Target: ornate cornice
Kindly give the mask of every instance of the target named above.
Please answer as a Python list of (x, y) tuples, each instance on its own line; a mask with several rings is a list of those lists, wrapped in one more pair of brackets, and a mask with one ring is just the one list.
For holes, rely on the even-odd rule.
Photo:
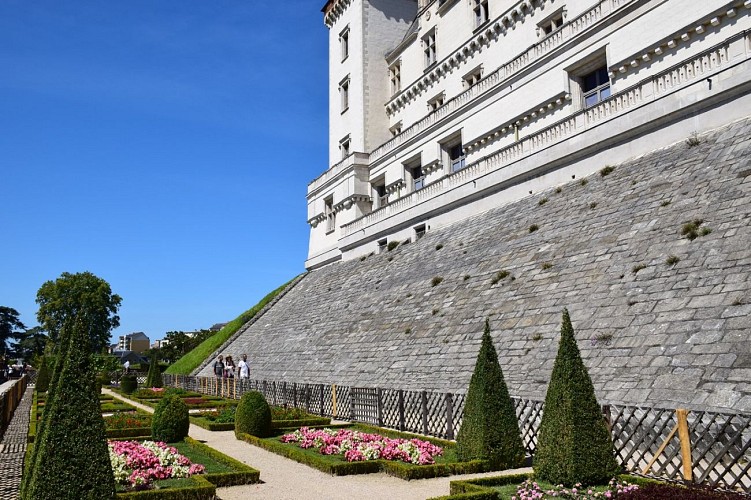
[[(555, 0), (522, 0), (493, 21), (486, 24), (485, 28), (479, 31), (462, 46), (457, 49), (454, 53), (435, 64), (434, 68), (406, 87), (399, 93), (391, 98), (386, 105), (387, 114), (392, 115), (430, 88), (433, 83), (446, 76), (469, 59), (476, 53), (513, 29), (537, 8), (541, 7), (546, 3), (551, 3)], [(400, 53), (396, 51), (389, 54), (389, 58), (394, 58)]]
[(353, 194), (342, 200), (333, 206), (334, 211), (338, 213), (339, 212), (350, 209), (355, 203), (360, 202), (372, 202), (371, 197), (366, 195)]
[(611, 79), (619, 78), (635, 70), (644, 63), (649, 63), (653, 57), (660, 57), (664, 54), (674, 53), (689, 42), (693, 36), (700, 35), (707, 30), (720, 25), (730, 19), (736, 17), (741, 9), (751, 9), (751, 0), (730, 2), (722, 8), (709, 15), (691, 23), (684, 28), (663, 39), (659, 42), (643, 49), (627, 58), (609, 65), (609, 75)]
[(422, 167), (423, 173), (426, 175), (428, 175), (443, 168), (443, 164), (439, 160), (435, 160), (427, 164)]
[(406, 185), (405, 181), (402, 177), (386, 186), (385, 189), (388, 194), (392, 194), (397, 192)]
[(333, 25), (352, 3), (352, 0), (329, 0), (324, 6), (322, 10), (324, 14), (324, 24), (330, 29)]
[(532, 120), (545, 115), (564, 105), (571, 100), (571, 94), (564, 92), (559, 93), (559, 94), (522, 114), (519, 115), (509, 120), (497, 127), (476, 138), (467, 140), (465, 144), (465, 150), (469, 152), (499, 138), (504, 135), (513, 131), (515, 126), (520, 127)]

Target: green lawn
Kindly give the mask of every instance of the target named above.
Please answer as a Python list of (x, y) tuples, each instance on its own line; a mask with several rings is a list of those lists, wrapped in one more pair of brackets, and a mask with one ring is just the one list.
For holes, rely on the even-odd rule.
[(180, 442), (178, 443), (172, 443), (169, 445), (177, 448), (178, 452), (191, 460), (191, 462), (204, 465), (206, 474), (220, 473), (225, 472), (231, 472), (235, 470), (226, 465), (217, 461), (216, 460), (185, 442)]

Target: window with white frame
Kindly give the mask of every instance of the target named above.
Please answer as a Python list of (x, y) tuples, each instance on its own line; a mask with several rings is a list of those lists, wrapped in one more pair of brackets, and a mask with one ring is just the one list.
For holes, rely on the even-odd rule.
[(341, 158), (343, 159), (349, 156), (351, 152), (351, 138), (349, 134), (340, 140), (339, 146), (341, 154)]
[(552, 33), (557, 30), (562, 26), (564, 17), (564, 11), (565, 10), (561, 9), (555, 13), (542, 21), (538, 25), (538, 33), (542, 38)]
[(329, 233), (334, 231), (336, 226), (336, 213), (333, 207), (333, 195), (324, 200), (324, 213), (326, 220), (326, 232)]
[(349, 95), (350, 77), (348, 76), (343, 80), (341, 81), (339, 87), (341, 106), (341, 111), (342, 113), (348, 110), (349, 104)]
[(444, 105), (445, 99), (445, 93), (441, 91), (441, 93), (432, 98), (428, 102), (428, 107), (430, 111), (434, 111)]
[(422, 167), (420, 159), (405, 165), (405, 169), (411, 181), (413, 191), (417, 191), (421, 189), (425, 186), (425, 174)]
[(347, 59), (349, 54), (349, 32), (350, 34), (349, 25), (340, 33), (339, 37), (341, 52), (341, 60), (343, 61)]
[(483, 69), (481, 65), (464, 76), (463, 80), (465, 88), (471, 87), (477, 83), (482, 79), (483, 73)]
[(385, 182), (385, 178), (381, 176), (381, 178), (374, 181), (371, 184), (373, 192), (373, 209), (377, 209), (382, 207), (388, 204), (388, 194), (386, 190)]
[(441, 143), (441, 147), (443, 154), (443, 158), (448, 164), (452, 173), (463, 169), (466, 165), (466, 159), (460, 133), (459, 133), (445, 140)]
[(436, 63), (437, 59), (436, 46), (436, 32), (434, 27), (422, 39), (424, 55), (425, 67), (426, 69)]
[(397, 61), (389, 67), (389, 76), (391, 92), (391, 95), (395, 95), (397, 93), (401, 90), (401, 61)]
[(486, 23), (489, 19), (489, 13), (488, 0), (472, 0), (475, 22), (475, 27), (478, 27)]
[(606, 66), (604, 66), (581, 76), (581, 86), (583, 95), (584, 107), (587, 108), (593, 106), (606, 99), (611, 96), (610, 81), (608, 71)]

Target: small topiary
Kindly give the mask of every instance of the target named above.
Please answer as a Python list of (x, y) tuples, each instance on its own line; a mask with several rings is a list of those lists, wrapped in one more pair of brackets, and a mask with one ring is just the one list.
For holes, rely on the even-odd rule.
[(122, 391), (126, 394), (130, 394), (134, 392), (137, 388), (137, 379), (135, 375), (124, 375), (121, 379), (120, 383), (120, 387)]
[(189, 411), (187, 406), (180, 397), (172, 395), (163, 397), (155, 409), (152, 420), (152, 438), (159, 441), (163, 441), (168, 443), (182, 441), (188, 434), (190, 422), (189, 421)]
[(271, 411), (269, 406), (263, 395), (257, 391), (252, 391), (243, 395), (237, 407), (235, 418), (235, 431), (236, 435), (243, 433), (258, 437), (268, 437), (271, 433)]
[(490, 334), (489, 320), (486, 319), (482, 342), (467, 394), (462, 425), (457, 436), (457, 453), (461, 461), (479, 460), (488, 460), (493, 471), (519, 467), (523, 464), (525, 452), (519, 429), (514, 405), (510, 397)]
[(568, 486), (580, 483), (588, 486), (604, 484), (621, 471), (614, 454), (612, 439), (598, 404), (590, 377), (579, 352), (568, 311), (564, 308), (559, 347), (547, 391), (534, 462), (534, 474), (537, 479)]

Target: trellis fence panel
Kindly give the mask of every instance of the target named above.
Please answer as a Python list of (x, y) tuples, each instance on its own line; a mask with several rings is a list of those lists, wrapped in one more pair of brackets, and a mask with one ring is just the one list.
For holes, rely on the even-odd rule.
[[(678, 410), (620, 405), (604, 405), (603, 416), (611, 432), (617, 457), (627, 470), (665, 479), (683, 480), (687, 470), (691, 481), (716, 487), (751, 492), (751, 415), (701, 411), (684, 412), (686, 439), (681, 439), (676, 431), (679, 427)], [(455, 439), (460, 428), (465, 402), (465, 394), (347, 386), (278, 381), (201, 378), (189, 376), (164, 375), (165, 386), (172, 386), (200, 392), (238, 398), (250, 390), (261, 391), (270, 404), (301, 408), (311, 413), (338, 419), (359, 422), (446, 439)], [(536, 449), (539, 428), (544, 408), (544, 402), (513, 397), (521, 434), (527, 453), (533, 457)], [(687, 456), (691, 464), (682, 463)]]

